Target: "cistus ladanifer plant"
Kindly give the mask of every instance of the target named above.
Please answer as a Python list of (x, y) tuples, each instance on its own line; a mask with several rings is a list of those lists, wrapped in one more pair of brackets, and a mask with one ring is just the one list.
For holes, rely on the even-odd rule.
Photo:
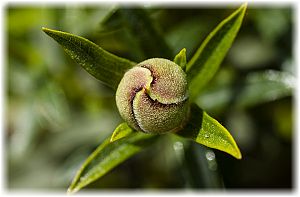
[(189, 61), (186, 58), (186, 48), (182, 49), (172, 60), (159, 57), (154, 57), (138, 63), (117, 56), (106, 51), (97, 45), (86, 39), (69, 33), (43, 28), (43, 31), (61, 45), (68, 55), (93, 76), (116, 91), (116, 104), (120, 114), (124, 121), (115, 130), (86, 160), (76, 174), (68, 190), (69, 193), (74, 193), (98, 179), (122, 162), (149, 146), (162, 135), (167, 133), (191, 140), (208, 147), (223, 151), (238, 159), (242, 158), (241, 152), (231, 134), (216, 120), (210, 116), (193, 102), (201, 90), (212, 79), (233, 42), (241, 26), (245, 13), (247, 5), (243, 5), (225, 19), (209, 34)]

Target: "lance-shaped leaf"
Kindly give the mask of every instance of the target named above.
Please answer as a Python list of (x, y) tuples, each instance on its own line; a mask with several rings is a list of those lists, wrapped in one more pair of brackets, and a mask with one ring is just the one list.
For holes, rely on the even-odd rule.
[(186, 50), (184, 47), (175, 57), (173, 61), (178, 65), (185, 71), (186, 69), (186, 62), (187, 64), (186, 57)]
[(269, 70), (254, 72), (249, 73), (243, 80), (238, 80), (239, 85), (241, 85), (239, 91), (236, 91), (235, 87), (231, 87), (222, 85), (218, 85), (208, 90), (206, 90), (199, 95), (194, 102), (200, 106), (205, 106), (206, 110), (213, 111), (217, 111), (224, 108), (229, 105), (240, 108), (247, 108), (255, 106), (260, 104), (269, 102), (273, 101), (289, 96), (293, 95), (293, 91), (296, 87), (296, 77), (288, 72), (282, 71), (278, 71), (269, 69)]
[(177, 133), (179, 135), (186, 138), (191, 139), (200, 144), (223, 151), (233, 156), (238, 159), (242, 158), (240, 151), (235, 141), (227, 129), (222, 126), (219, 122), (211, 117), (205, 112), (196, 105), (194, 103), (191, 107), (191, 116), (187, 124), (183, 130)]
[(241, 26), (247, 5), (243, 4), (240, 8), (224, 20), (208, 35), (187, 65), (187, 73), (188, 77), (190, 92), (190, 99), (193, 100), (195, 99), (199, 92), (213, 77), (217, 71), (221, 63), (232, 44)]
[(141, 49), (145, 55), (145, 59), (158, 57), (167, 58), (167, 59), (172, 58), (173, 54), (171, 49), (165, 41), (163, 36), (157, 27), (156, 27), (146, 11), (142, 8), (121, 8), (119, 11), (123, 20), (125, 26), (128, 27)]
[(135, 131), (124, 122), (125, 123), (122, 123), (116, 128), (111, 137), (110, 142), (114, 142), (114, 141), (118, 140), (127, 136), (133, 132)]
[[(154, 142), (158, 136), (156, 135), (145, 134), (141, 132), (133, 132), (127, 136), (115, 141), (110, 143), (111, 136), (109, 137), (89, 156), (78, 171), (71, 184), (68, 190), (68, 193), (74, 193), (101, 177), (107, 173), (115, 167), (129, 158), (142, 150)], [(125, 130), (131, 129), (127, 125), (123, 123), (119, 127), (119, 131), (122, 127)]]
[(103, 49), (94, 43), (82, 37), (74, 35), (69, 33), (53, 30), (46, 28), (41, 29), (61, 45), (68, 55), (85, 69), (89, 73), (110, 87), (116, 89), (125, 72), (136, 64), (124, 58), (119, 57), (108, 52)]
[(293, 94), (293, 91), (296, 87), (296, 77), (288, 72), (272, 70), (264, 70), (266, 71), (255, 72), (249, 73), (246, 78), (245, 85), (241, 90), (236, 99), (238, 107), (244, 107), (253, 106), (261, 103), (273, 101)]

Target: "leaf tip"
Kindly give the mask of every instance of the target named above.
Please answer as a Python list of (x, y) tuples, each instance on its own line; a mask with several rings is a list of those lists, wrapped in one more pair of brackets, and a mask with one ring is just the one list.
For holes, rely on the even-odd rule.
[(246, 3), (243, 3), (241, 7), (246, 9), (248, 5), (248, 2), (244, 2)]
[(186, 48), (182, 48), (178, 54), (176, 55), (185, 56), (186, 56)]
[(50, 32), (50, 29), (46, 28), (47, 27), (43, 27), (41, 28), (43, 32), (47, 33)]
[(239, 9), (242, 13), (244, 15), (245, 12), (248, 6), (248, 2), (246, 2), (242, 4)]
[(227, 152), (237, 159), (240, 159), (238, 160), (242, 159), (242, 155), (240, 150), (237, 144), (232, 135), (228, 132), (232, 141), (233, 149), (233, 151), (231, 152)]
[(42, 27), (42, 31), (51, 37), (54, 38), (53, 36), (55, 35), (62, 34), (68, 34), (66, 32), (62, 32), (57, 30), (50, 29), (45, 27)]
[(76, 193), (77, 190), (75, 190), (70, 187), (69, 187), (67, 191), (67, 195), (71, 195), (75, 193)]
[(187, 64), (186, 59), (186, 48), (182, 48), (180, 52), (176, 55), (173, 61), (174, 62), (180, 66), (185, 72), (186, 70), (186, 62)]
[(115, 141), (116, 139), (114, 135), (112, 135), (109, 141), (111, 143)]
[(240, 153), (238, 157), (235, 157), (240, 160), (242, 159), (242, 155)]
[(240, 150), (236, 142), (233, 137), (229, 132), (227, 129), (226, 129), (229, 135), (229, 136), (231, 143), (232, 147), (231, 151), (227, 151), (223, 150), (225, 152), (226, 152), (231, 155), (235, 158), (240, 160), (241, 158), (242, 160), (242, 155)]
[(53, 34), (54, 30), (48, 29), (50, 28), (42, 27), (42, 31), (48, 35), (48, 36), (53, 37), (51, 35)]
[(129, 127), (126, 122), (121, 123), (117, 128), (116, 128), (111, 136), (110, 140), (108, 141), (111, 143), (120, 139), (126, 137), (134, 131), (134, 130)]
[(236, 147), (236, 152), (233, 156), (237, 159), (241, 160), (242, 159), (242, 155), (238, 147)]

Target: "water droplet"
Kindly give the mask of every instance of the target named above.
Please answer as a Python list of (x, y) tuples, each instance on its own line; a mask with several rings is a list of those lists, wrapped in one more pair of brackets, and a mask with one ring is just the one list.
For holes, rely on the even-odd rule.
[(178, 141), (174, 143), (173, 147), (175, 150), (175, 151), (183, 149), (183, 143)]
[(210, 161), (215, 160), (215, 155), (213, 151), (207, 151), (206, 154), (206, 159)]
[(205, 138), (209, 138), (211, 136), (209, 134), (205, 134), (204, 136)]

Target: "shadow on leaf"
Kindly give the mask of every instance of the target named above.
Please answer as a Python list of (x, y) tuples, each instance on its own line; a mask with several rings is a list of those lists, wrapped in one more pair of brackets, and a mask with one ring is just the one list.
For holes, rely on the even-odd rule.
[(227, 129), (222, 126), (219, 122), (211, 117), (204, 111), (196, 105), (192, 103), (190, 114), (190, 118), (187, 124), (184, 129), (177, 133), (180, 136), (185, 138), (190, 139), (200, 144), (223, 151), (233, 156), (238, 159), (242, 158), (240, 151), (236, 143), (231, 135)]

